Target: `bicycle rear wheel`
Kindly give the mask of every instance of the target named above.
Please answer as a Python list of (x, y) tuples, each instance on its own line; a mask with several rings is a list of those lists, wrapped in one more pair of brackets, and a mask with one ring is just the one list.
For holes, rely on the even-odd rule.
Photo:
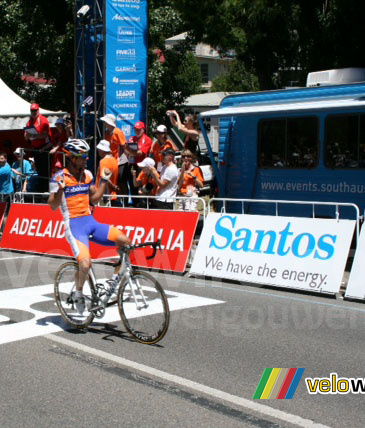
[(168, 302), (165, 294), (161, 286), (157, 280), (147, 273), (134, 270), (130, 277), (126, 276), (122, 279), (117, 298), (119, 313), (127, 331), (138, 341), (145, 344), (153, 344), (158, 342), (165, 336), (169, 324), (170, 314)]
[(74, 262), (67, 262), (60, 267), (55, 276), (54, 289), (55, 299), (57, 306), (64, 321), (74, 328), (85, 328), (92, 322), (95, 316), (93, 312), (88, 312), (96, 298), (96, 290), (94, 284), (89, 274), (83, 288), (83, 292), (85, 300), (85, 309), (83, 313), (79, 315), (74, 303), (74, 294), (76, 289), (75, 278), (78, 272), (78, 264)]

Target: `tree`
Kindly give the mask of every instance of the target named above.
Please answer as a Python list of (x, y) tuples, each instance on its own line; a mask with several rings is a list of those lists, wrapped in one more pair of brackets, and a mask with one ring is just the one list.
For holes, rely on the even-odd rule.
[(282, 78), (290, 71), (296, 76), (292, 80), (298, 79), (302, 85), (306, 74), (311, 71), (338, 67), (357, 66), (364, 66), (365, 60), (364, 55), (365, 41), (362, 22), (365, 10), (365, 3), (361, 0), (219, 0), (213, 2), (208, 0), (175, 0), (174, 5), (185, 21), (189, 23), (195, 41), (204, 41), (221, 50), (234, 49), (237, 55), (237, 60), (243, 63), (245, 68), (253, 71), (258, 78), (261, 89), (269, 89), (282, 86), (287, 83)]
[[(16, 92), (21, 92), (23, 97), (31, 101), (37, 100), (45, 108), (53, 109), (72, 110), (73, 106), (73, 14), (74, 0), (52, 0), (52, 8), (48, 0), (37, 0), (37, 2), (30, 2), (26, 0), (15, 0), (11, 2), (4, 0), (0, 0), (0, 24), (1, 28), (0, 43), (0, 67), (2, 71), (1, 78)], [(19, 79), (22, 71), (27, 72), (43, 72), (47, 79), (54, 78), (58, 84), (47, 88), (43, 88), (33, 85), (27, 86)]]
[(234, 59), (229, 65), (228, 71), (219, 75), (213, 80), (212, 85), (211, 91), (214, 92), (220, 91), (225, 92), (245, 92), (256, 91), (259, 89), (259, 85), (258, 80), (254, 73), (247, 71), (243, 63)]
[(170, 50), (165, 48), (165, 40), (182, 32), (185, 27), (180, 15), (171, 6), (172, 1), (153, 1), (149, 3), (149, 57), (148, 64), (149, 68), (148, 77), (148, 116), (150, 119), (150, 125), (153, 129), (158, 123), (165, 123), (167, 119), (166, 114), (166, 109), (176, 108), (182, 104), (188, 96), (200, 92), (201, 78), (201, 74), (200, 69), (191, 51), (191, 39), (186, 39)]

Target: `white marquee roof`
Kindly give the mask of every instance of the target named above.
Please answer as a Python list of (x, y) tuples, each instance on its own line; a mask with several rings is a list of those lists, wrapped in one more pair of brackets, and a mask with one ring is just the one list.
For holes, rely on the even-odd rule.
[[(0, 77), (0, 130), (21, 129), (25, 126), (27, 121), (29, 120), (31, 103), (28, 102), (14, 92), (5, 84)], [(40, 113), (48, 118), (52, 126), (57, 118), (64, 115), (66, 113), (60, 111), (56, 112), (40, 108)]]

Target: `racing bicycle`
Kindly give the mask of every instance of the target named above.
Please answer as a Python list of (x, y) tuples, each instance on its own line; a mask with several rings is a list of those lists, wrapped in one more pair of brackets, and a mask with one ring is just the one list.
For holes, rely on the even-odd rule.
[(98, 283), (93, 268), (90, 269), (82, 291), (85, 299), (85, 311), (81, 314), (77, 311), (74, 301), (76, 286), (75, 280), (78, 274), (78, 264), (74, 262), (66, 262), (58, 270), (55, 276), (54, 291), (56, 304), (64, 321), (73, 327), (82, 329), (87, 327), (94, 319), (103, 317), (107, 307), (117, 304), (120, 316), (127, 331), (139, 342), (147, 344), (154, 344), (161, 340), (166, 334), (169, 324), (170, 314), (168, 301), (162, 286), (154, 277), (147, 273), (139, 270), (132, 266), (130, 260), (130, 252), (140, 248), (151, 246), (154, 252), (147, 259), (153, 258), (156, 254), (157, 249), (161, 250), (160, 241), (158, 241), (120, 247), (118, 251), (119, 261), (112, 266), (121, 266), (118, 276), (118, 280), (109, 280)]

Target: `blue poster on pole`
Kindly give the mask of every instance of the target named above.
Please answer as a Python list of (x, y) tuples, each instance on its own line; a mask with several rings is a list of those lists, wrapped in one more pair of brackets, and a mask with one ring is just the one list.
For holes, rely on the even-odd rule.
[(147, 0), (106, 0), (105, 39), (106, 50), (105, 57), (106, 68), (105, 83), (105, 112), (114, 114), (117, 120), (117, 127), (123, 131), (127, 138), (132, 134), (134, 123), (140, 120), (146, 122), (147, 84), (147, 25), (148, 9)]

